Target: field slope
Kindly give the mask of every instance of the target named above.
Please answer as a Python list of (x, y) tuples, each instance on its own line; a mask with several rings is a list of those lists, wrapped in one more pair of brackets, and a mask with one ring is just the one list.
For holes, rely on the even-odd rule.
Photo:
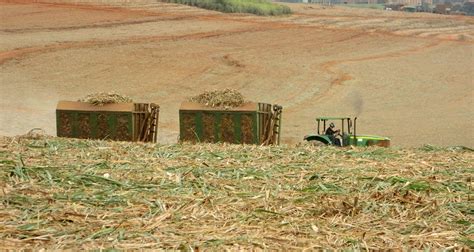
[(55, 110), (58, 100), (76, 100), (90, 93), (115, 91), (133, 98), (136, 102), (155, 102), (161, 106), (158, 136), (159, 143), (175, 143), (179, 133), (178, 112), (181, 102), (206, 90), (230, 88), (237, 89), (250, 101), (276, 103), (283, 106), (282, 143), (295, 144), (302, 141), (304, 135), (315, 132), (315, 118), (319, 116), (358, 116), (357, 133), (392, 137), (392, 146), (417, 147), (427, 144), (442, 146), (462, 145), (474, 148), (472, 124), (474, 120), (474, 63), (474, 17), (442, 15), (321, 6), (312, 4), (287, 4), (293, 11), (292, 15), (274, 16), (259, 16), (247, 14), (229, 14), (183, 5), (144, 0), (127, 1), (123, 0), (99, 1), (80, 0), (44, 1), (0, 0), (0, 135), (14, 136), (38, 127), (52, 135), (56, 133)]
[(20, 248), (81, 249), (111, 248), (128, 249), (134, 248), (195, 249), (256, 249), (282, 250), (329, 248), (375, 249), (384, 248), (440, 248), (467, 249), (473, 246), (474, 210), (472, 190), (474, 170), (474, 152), (460, 148), (438, 148), (430, 146), (414, 149), (361, 148), (351, 149), (300, 147), (267, 147), (232, 145), (160, 145), (71, 140), (56, 138), (2, 138), (0, 144), (0, 249)]

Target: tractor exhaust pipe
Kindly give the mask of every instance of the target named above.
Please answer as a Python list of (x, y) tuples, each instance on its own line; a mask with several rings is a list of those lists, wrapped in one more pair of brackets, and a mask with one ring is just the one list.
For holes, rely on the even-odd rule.
[(357, 117), (355, 117), (354, 120), (354, 136), (355, 146), (357, 146), (357, 142), (356, 127), (356, 123)]

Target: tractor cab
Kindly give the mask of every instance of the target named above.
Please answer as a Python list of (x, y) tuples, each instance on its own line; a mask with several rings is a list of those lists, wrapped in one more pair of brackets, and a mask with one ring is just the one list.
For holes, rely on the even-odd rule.
[(376, 145), (386, 147), (390, 146), (390, 138), (385, 137), (366, 135), (356, 135), (356, 126), (357, 116), (353, 119), (349, 117), (316, 117), (317, 127), (317, 134), (312, 134), (304, 136), (304, 140), (316, 144), (321, 143), (327, 145), (332, 145), (341, 147), (348, 146), (367, 146)]

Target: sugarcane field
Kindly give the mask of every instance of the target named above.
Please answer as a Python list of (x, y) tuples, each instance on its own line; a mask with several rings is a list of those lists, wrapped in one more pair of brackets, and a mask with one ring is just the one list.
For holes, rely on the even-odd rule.
[(381, 0), (375, 1), (303, 0), (0, 0), (0, 251), (84, 250), (105, 251), (141, 250), (218, 251), (319, 251), (323, 250), (366, 251), (473, 251), (474, 246), (474, 4), (469, 0)]

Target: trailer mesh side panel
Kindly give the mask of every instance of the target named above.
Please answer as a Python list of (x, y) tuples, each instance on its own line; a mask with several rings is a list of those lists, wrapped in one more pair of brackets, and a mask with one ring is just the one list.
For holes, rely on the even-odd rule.
[(116, 134), (115, 138), (116, 140), (127, 141), (131, 141), (132, 139), (132, 135), (129, 133), (133, 130), (129, 127), (131, 126), (129, 123), (129, 116), (126, 114), (119, 114), (121, 115), (117, 115)]
[(195, 118), (195, 113), (183, 113), (181, 118), (182, 120), (181, 124), (182, 126), (182, 133), (181, 131), (182, 136), (181, 136), (184, 141), (188, 141), (195, 142), (198, 140), (197, 137), (196, 127)]
[(250, 144), (254, 143), (253, 121), (253, 119), (252, 114), (242, 114), (241, 119), (241, 125), (242, 139), (242, 143)]
[(222, 133), (221, 139), (225, 142), (231, 143), (235, 143), (235, 139), (234, 134), (235, 136), (234, 129), (233, 114), (229, 113), (223, 113), (222, 115), (221, 128), (221, 135)]
[(78, 113), (78, 137), (84, 139), (92, 138), (92, 129), (90, 119), (91, 116), (90, 113)]
[(158, 123), (159, 106), (155, 104), (137, 103), (116, 104), (106, 105), (99, 107), (86, 103), (67, 101), (60, 101), (56, 110), (57, 126), (57, 135), (61, 137), (69, 137), (87, 139), (118, 140), (123, 141), (133, 141), (156, 142), (156, 138)]
[(271, 104), (261, 103), (248, 103), (237, 108), (233, 108), (228, 110), (216, 108), (209, 108), (197, 103), (187, 102), (183, 102), (179, 111), (180, 121), (180, 140), (194, 142), (219, 142), (234, 143), (257, 144), (274, 144), (274, 128), (279, 126), (273, 120), (273, 108)]
[(59, 121), (58, 126), (58, 134), (56, 134), (60, 137), (72, 137), (73, 135), (73, 126), (72, 121), (73, 119), (71, 118), (72, 114), (73, 113), (70, 113), (62, 111), (63, 112), (59, 112), (59, 115), (57, 120)]
[(217, 141), (216, 137), (215, 136), (215, 128), (216, 118), (215, 114), (211, 113), (207, 113), (205, 111), (202, 115), (203, 131), (202, 141), (204, 142), (208, 142), (212, 143)]

